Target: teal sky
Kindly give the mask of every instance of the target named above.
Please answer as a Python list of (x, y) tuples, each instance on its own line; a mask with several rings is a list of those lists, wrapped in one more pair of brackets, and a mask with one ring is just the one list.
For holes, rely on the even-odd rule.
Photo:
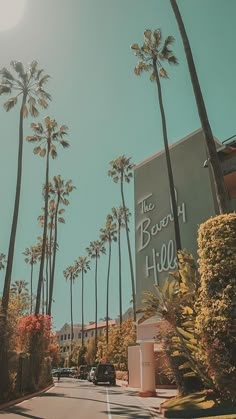
[[(123, 153), (136, 164), (163, 147), (161, 125), (156, 87), (145, 74), (140, 79), (133, 74), (136, 58), (130, 48), (131, 43), (143, 43), (143, 30), (161, 28), (164, 38), (172, 34), (176, 40), (173, 48), (179, 60), (179, 66), (168, 69), (170, 79), (163, 82), (163, 94), (167, 120), (169, 143), (175, 142), (201, 126), (199, 121), (181, 40), (169, 0), (39, 0), (27, 0), (23, 17), (13, 29), (0, 32), (0, 67), (9, 67), (10, 60), (19, 60), (26, 64), (36, 59), (40, 65), (51, 77), (46, 90), (51, 93), (53, 99), (47, 111), (41, 113), (38, 122), (48, 115), (56, 119), (59, 125), (66, 124), (69, 128), (70, 149), (60, 151), (57, 160), (51, 163), (50, 176), (60, 174), (65, 179), (71, 179), (77, 189), (71, 194), (70, 205), (65, 212), (66, 224), (59, 226), (59, 250), (57, 258), (53, 312), (54, 325), (57, 329), (70, 320), (69, 301), (69, 288), (62, 271), (79, 256), (85, 256), (85, 249), (90, 242), (99, 238), (99, 229), (104, 226), (106, 216), (113, 206), (120, 205), (119, 187), (107, 176), (110, 161)], [(222, 141), (236, 133), (235, 121), (236, 75), (235, 32), (236, 0), (179, 0), (178, 4), (188, 33), (210, 121), (215, 136)], [(25, 142), (24, 149), (22, 188), (12, 281), (23, 279), (29, 281), (30, 269), (25, 263), (22, 253), (26, 247), (33, 245), (42, 231), (38, 225), (37, 218), (43, 205), (41, 191), (45, 175), (45, 160), (33, 155), (32, 146)], [(1, 193), (0, 213), (1, 219), (0, 252), (7, 253), (14, 202), (17, 160), (19, 108), (8, 113), (3, 110), (4, 97), (0, 97), (1, 145), (0, 165)], [(119, 312), (118, 295), (117, 246), (113, 246), (110, 303), (110, 316), (114, 318)], [(85, 321), (94, 320), (94, 262), (85, 278)], [(98, 271), (99, 290), (98, 317), (105, 317), (105, 288), (108, 257), (104, 256), (99, 260)], [(123, 259), (123, 309), (127, 310), (131, 297), (131, 285), (125, 236), (123, 235), (122, 255)], [(79, 277), (74, 286), (74, 322), (81, 322), (81, 282)], [(133, 215), (134, 209), (133, 183), (125, 189), (127, 204)], [(25, 137), (31, 133), (29, 117), (24, 123)], [(134, 256), (134, 217), (131, 218), (131, 236)], [(38, 272), (36, 268), (34, 280), (36, 285)], [(4, 272), (0, 272), (2, 284), (4, 279)]]

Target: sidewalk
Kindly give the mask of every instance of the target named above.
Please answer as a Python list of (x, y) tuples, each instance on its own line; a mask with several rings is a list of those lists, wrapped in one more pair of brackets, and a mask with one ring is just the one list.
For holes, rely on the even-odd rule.
[(127, 382), (120, 380), (116, 380), (117, 385), (122, 387), (130, 393), (133, 393), (133, 396), (136, 397), (140, 405), (141, 406), (145, 407), (150, 413), (150, 415), (154, 418), (160, 418), (164, 419), (160, 412), (160, 404), (166, 400), (173, 397), (177, 394), (177, 390), (175, 389), (157, 389), (156, 392), (157, 396), (155, 397), (141, 397), (138, 395), (139, 389), (137, 388), (132, 388), (127, 385)]

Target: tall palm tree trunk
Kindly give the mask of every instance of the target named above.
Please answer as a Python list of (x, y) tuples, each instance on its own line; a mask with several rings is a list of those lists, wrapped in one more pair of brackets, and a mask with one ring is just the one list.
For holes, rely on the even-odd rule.
[(42, 287), (42, 299), (41, 301), (42, 313), (44, 316), (44, 306), (45, 292), (45, 280), (43, 280)]
[(71, 273), (70, 284), (70, 308), (71, 314), (70, 312), (71, 316), (71, 354), (72, 352), (73, 336), (74, 335), (73, 322), (73, 292), (72, 287), (73, 283), (72, 285), (73, 278), (72, 280), (72, 275)]
[(46, 285), (45, 283), (46, 287), (46, 296), (45, 301), (46, 299), (45, 303), (46, 305), (46, 312), (47, 314), (48, 304), (48, 292), (49, 276), (49, 255), (47, 255), (46, 262)]
[(19, 133), (18, 158), (17, 179), (15, 197), (14, 210), (10, 237), (8, 253), (6, 270), (2, 300), (2, 314), (5, 316), (8, 308), (11, 279), (13, 263), (15, 243), (16, 233), (18, 221), (19, 207), (21, 188), (22, 171), (23, 149), (23, 111), (26, 101), (26, 95), (24, 95), (22, 101), (21, 110), (20, 110)]
[(53, 225), (53, 220), (51, 220), (51, 223), (49, 239), (49, 277), (51, 281), (52, 269), (52, 245), (53, 235), (52, 228), (53, 230), (52, 223)]
[(42, 253), (41, 255), (40, 266), (38, 284), (36, 301), (35, 314), (36, 315), (39, 313), (40, 309), (41, 292), (43, 281), (44, 267), (46, 248), (47, 233), (48, 215), (48, 206), (49, 184), (49, 157), (50, 147), (49, 142), (48, 140), (47, 151), (46, 169), (45, 190), (45, 198), (44, 219), (43, 239), (42, 244)]
[(214, 185), (216, 193), (216, 197), (220, 213), (226, 213), (228, 210), (228, 200), (225, 187), (223, 175), (220, 163), (216, 149), (216, 145), (214, 139), (209, 121), (205, 105), (201, 89), (199, 82), (193, 57), (190, 45), (183, 21), (177, 4), (176, 0), (170, 0), (171, 5), (179, 28), (183, 43), (187, 61), (193, 88), (197, 106), (199, 115), (208, 151), (209, 158), (210, 164), (212, 168), (212, 173)]
[(109, 338), (108, 334), (108, 330), (109, 326), (108, 327), (109, 321), (108, 323), (109, 313), (109, 285), (110, 273), (111, 255), (111, 241), (109, 241), (109, 248), (108, 263), (107, 280), (107, 287), (106, 304), (106, 342), (108, 345), (108, 338)]
[(121, 193), (123, 209), (125, 222), (125, 226), (127, 241), (128, 250), (130, 267), (131, 278), (132, 292), (133, 312), (134, 322), (136, 322), (136, 296), (135, 285), (134, 274), (132, 258), (130, 242), (127, 216), (126, 211), (125, 201), (124, 197), (123, 184), (123, 177), (121, 180)]
[(122, 286), (121, 269), (121, 236), (120, 238), (121, 233), (120, 229), (120, 225), (119, 224), (118, 231), (118, 262), (119, 280), (119, 304), (120, 322), (120, 328), (122, 324)]
[(156, 60), (153, 60), (154, 74), (155, 72), (157, 86), (159, 103), (161, 115), (163, 135), (165, 152), (167, 168), (169, 184), (170, 193), (172, 208), (174, 225), (175, 237), (176, 247), (176, 251), (181, 250), (181, 243), (179, 223), (178, 216), (177, 204), (175, 194), (174, 182), (171, 162), (168, 142), (167, 131), (166, 121), (163, 103), (161, 85), (157, 68)]
[(1, 305), (0, 316), (0, 368), (1, 372), (0, 389), (0, 394), (3, 394), (8, 391), (9, 387), (8, 354), (7, 333), (7, 313), (9, 301), (11, 278), (14, 254), (16, 232), (17, 228), (21, 187), (22, 169), (23, 145), (23, 110), (25, 105), (26, 99), (26, 95), (23, 95), (22, 103), (20, 112), (19, 131), (18, 161), (17, 176), (17, 180), (15, 198), (14, 210), (9, 245), (7, 263), (5, 279)]
[(54, 284), (55, 268), (56, 263), (57, 243), (57, 220), (59, 205), (60, 199), (60, 195), (58, 195), (57, 200), (55, 215), (55, 231), (54, 235), (53, 252), (52, 271), (50, 280), (49, 289), (49, 297), (48, 312), (47, 314), (51, 316), (52, 305), (53, 295)]
[(82, 291), (81, 289), (82, 294), (81, 299), (82, 299), (81, 303), (82, 315), (82, 347), (84, 347), (84, 271), (82, 268)]
[(97, 332), (97, 269), (98, 259), (96, 256), (95, 271), (95, 356), (96, 358), (97, 346), (97, 337), (98, 339)]
[(32, 315), (33, 307), (33, 263), (31, 263), (31, 268), (30, 283), (30, 312)]

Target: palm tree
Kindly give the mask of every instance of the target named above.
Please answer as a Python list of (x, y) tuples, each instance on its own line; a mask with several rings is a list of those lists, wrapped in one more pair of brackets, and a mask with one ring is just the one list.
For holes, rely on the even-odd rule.
[(33, 268), (36, 263), (37, 263), (39, 255), (39, 250), (38, 246), (31, 246), (30, 248), (26, 248), (24, 252), (22, 253), (27, 257), (23, 260), (28, 264), (30, 264), (31, 268), (30, 279), (30, 300), (31, 302), (30, 313), (32, 313), (33, 301)]
[(9, 245), (5, 280), (2, 301), (2, 310), (4, 314), (6, 314), (8, 306), (11, 278), (14, 254), (15, 242), (18, 219), (21, 186), (22, 170), (23, 144), (23, 119), (28, 117), (29, 112), (32, 117), (37, 117), (39, 113), (37, 107), (37, 105), (45, 109), (48, 105), (48, 100), (51, 100), (51, 96), (42, 88), (48, 80), (49, 76), (44, 74), (44, 70), (38, 68), (38, 63), (34, 60), (26, 70), (21, 62), (12, 60), (11, 65), (14, 71), (13, 75), (7, 68), (3, 68), (0, 72), (2, 78), (0, 82), (0, 95), (7, 94), (11, 95), (14, 90), (16, 95), (7, 100), (4, 104), (4, 107), (7, 112), (14, 108), (18, 102), (18, 98), (22, 97), (20, 108), (19, 131), (18, 162), (14, 210)]
[(0, 270), (6, 269), (5, 268), (5, 266), (7, 262), (6, 257), (6, 255), (2, 253), (0, 253)]
[(49, 287), (49, 297), (47, 314), (51, 316), (52, 303), (53, 299), (54, 279), (55, 274), (56, 258), (56, 254), (58, 245), (57, 240), (58, 222), (65, 223), (64, 217), (59, 216), (63, 213), (60, 208), (59, 209), (60, 205), (69, 206), (69, 200), (67, 199), (69, 195), (75, 188), (72, 184), (72, 180), (64, 181), (59, 174), (58, 176), (53, 176), (53, 184), (51, 181), (49, 185), (49, 189), (50, 197), (55, 201), (55, 205), (54, 212), (55, 210), (54, 223), (54, 230), (52, 264), (52, 268)]
[[(55, 229), (56, 204), (54, 199), (49, 199), (48, 210), (48, 216), (49, 220), (48, 225), (48, 231), (49, 231), (46, 242), (46, 255), (45, 253), (46, 261), (46, 312), (48, 311), (49, 293), (49, 285), (51, 280), (52, 274), (52, 258), (54, 246), (53, 230)], [(44, 213), (38, 216), (38, 220), (42, 228), (43, 226), (44, 228)], [(59, 215), (63, 214), (65, 210), (63, 208), (58, 211), (58, 215)], [(65, 223), (64, 222), (66, 221), (62, 218), (57, 218), (57, 221)], [(49, 185), (49, 190), (51, 187), (51, 182)], [(44, 212), (44, 207), (43, 210)]]
[(0, 95), (7, 94), (11, 95), (14, 90), (16, 95), (7, 100), (4, 104), (5, 109), (7, 112), (14, 108), (18, 102), (18, 98), (22, 98), (20, 107), (19, 130), (18, 160), (17, 167), (17, 177), (13, 217), (12, 222), (8, 251), (6, 271), (1, 306), (2, 314), (0, 328), (0, 367), (1, 371), (0, 394), (7, 391), (9, 384), (9, 377), (7, 360), (6, 323), (6, 318), (9, 300), (10, 288), (15, 246), (16, 233), (18, 221), (22, 173), (23, 147), (23, 119), (27, 117), (29, 113), (34, 117), (38, 117), (38, 113), (37, 105), (45, 109), (48, 105), (48, 100), (51, 100), (51, 97), (43, 88), (49, 78), (42, 69), (38, 69), (38, 63), (34, 60), (25, 71), (23, 64), (18, 61), (12, 61), (11, 65), (14, 71), (13, 75), (7, 68), (3, 68), (0, 72), (2, 78), (0, 82)]
[(84, 347), (84, 274), (87, 273), (88, 270), (90, 270), (90, 262), (87, 257), (80, 257), (75, 261), (79, 274), (81, 271), (82, 281), (81, 300), (82, 319), (82, 347)]
[(15, 281), (11, 286), (11, 290), (10, 288), (12, 294), (13, 294), (17, 297), (24, 296), (28, 295), (28, 289), (27, 287), (28, 283), (26, 281), (22, 280), (17, 280), (19, 281)]
[(68, 267), (63, 271), (63, 273), (65, 278), (70, 281), (70, 303), (71, 321), (71, 353), (72, 351), (72, 344), (74, 336), (73, 325), (73, 291), (72, 287), (75, 280), (75, 279), (78, 275), (77, 267), (74, 264), (72, 267), (72, 265)]
[(101, 254), (105, 254), (106, 252), (105, 248), (102, 242), (98, 240), (96, 241), (90, 242), (90, 246), (86, 248), (88, 255), (91, 259), (95, 259), (95, 354), (97, 350), (97, 277), (98, 259), (100, 258)]
[[(113, 207), (112, 209), (112, 213), (113, 219), (117, 224), (117, 228), (118, 246), (118, 268), (119, 288), (119, 308), (120, 326), (121, 328), (122, 322), (122, 286), (121, 265), (121, 228), (125, 228), (125, 224), (123, 207), (119, 206), (118, 208)], [(126, 210), (126, 214), (127, 220), (129, 223), (129, 219), (131, 215), (127, 207)]]
[(106, 218), (106, 222), (105, 227), (100, 229), (100, 238), (103, 244), (104, 243), (108, 242), (108, 262), (107, 279), (107, 283), (106, 304), (106, 342), (108, 345), (108, 334), (109, 306), (109, 283), (110, 275), (111, 253), (111, 245), (112, 241), (116, 242), (117, 240), (117, 230), (116, 225), (113, 221), (113, 216), (109, 213)]
[(140, 48), (137, 43), (132, 45), (131, 48), (135, 51), (135, 55), (141, 60), (135, 68), (134, 73), (139, 76), (144, 71), (152, 71), (150, 78), (150, 80), (156, 82), (160, 109), (161, 114), (163, 135), (166, 160), (169, 184), (171, 201), (173, 214), (176, 246), (176, 251), (181, 250), (181, 245), (180, 230), (179, 226), (177, 204), (175, 195), (175, 191), (172, 168), (169, 149), (166, 120), (162, 96), (162, 92), (160, 78), (168, 79), (168, 75), (161, 62), (167, 62), (170, 64), (177, 65), (178, 63), (176, 58), (172, 51), (169, 48), (174, 41), (174, 37), (168, 36), (162, 45), (162, 34), (160, 29), (156, 29), (155, 31), (145, 30), (144, 35), (144, 43)]
[(47, 234), (48, 212), (49, 190), (49, 158), (55, 159), (57, 156), (57, 152), (55, 143), (59, 143), (63, 148), (69, 147), (69, 143), (63, 138), (67, 133), (68, 128), (63, 124), (58, 130), (58, 125), (56, 121), (51, 119), (49, 116), (44, 119), (45, 125), (45, 129), (41, 123), (36, 124), (32, 122), (31, 127), (35, 134), (27, 137), (27, 142), (39, 143), (39, 145), (34, 148), (33, 152), (40, 155), (40, 157), (46, 157), (46, 172), (44, 194), (44, 228), (43, 233), (42, 254), (40, 262), (39, 277), (38, 284), (36, 301), (35, 314), (38, 314), (40, 309), (41, 292), (43, 281), (43, 277), (45, 257), (46, 241)]
[(114, 182), (116, 183), (120, 182), (121, 194), (123, 211), (124, 215), (126, 235), (127, 241), (128, 250), (130, 266), (132, 293), (133, 310), (134, 322), (136, 322), (136, 298), (135, 283), (133, 265), (132, 258), (130, 241), (129, 234), (128, 222), (126, 208), (124, 194), (124, 182), (129, 183), (133, 176), (133, 172), (134, 164), (130, 163), (131, 158), (127, 158), (123, 155), (117, 158), (117, 159), (110, 162), (112, 169), (108, 171), (108, 175), (112, 177)]
[(212, 132), (206, 109), (200, 85), (198, 78), (193, 56), (188, 38), (182, 18), (177, 4), (176, 0), (170, 0), (171, 5), (177, 22), (182, 39), (183, 43), (191, 79), (195, 97), (199, 115), (206, 143), (209, 157), (209, 161), (212, 169), (212, 175), (216, 193), (216, 197), (220, 213), (226, 213), (228, 210), (228, 200), (225, 187), (223, 175), (219, 159), (216, 148), (216, 146)]

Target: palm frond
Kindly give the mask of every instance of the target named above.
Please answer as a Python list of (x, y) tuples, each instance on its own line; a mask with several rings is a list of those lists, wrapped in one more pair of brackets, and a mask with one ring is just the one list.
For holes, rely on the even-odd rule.
[(37, 94), (41, 96), (43, 98), (49, 100), (51, 100), (51, 95), (41, 88), (39, 86), (36, 90)]
[(42, 148), (44, 149), (41, 149), (40, 153), (40, 157), (45, 157), (46, 153), (46, 148)]
[(13, 97), (15, 98), (11, 98), (6, 102), (4, 103), (4, 107), (7, 112), (11, 110), (17, 103), (17, 97)]
[(15, 79), (11, 73), (8, 69), (4, 67), (4, 69), (3, 67), (0, 71), (0, 75), (5, 79), (8, 81), (10, 80), (11, 81), (15, 81)]
[(4, 84), (0, 84), (0, 95), (4, 94), (8, 94), (11, 93), (11, 87), (7, 86), (9, 85)]
[(169, 64), (178, 65), (178, 61), (176, 57), (173, 55), (168, 58), (168, 62)]
[(40, 153), (41, 152), (41, 148), (39, 145), (37, 148), (36, 146), (33, 150), (33, 153), (36, 154)]
[(43, 99), (42, 98), (38, 98), (38, 100), (37, 101), (40, 106), (45, 109), (48, 107), (48, 103)]
[(27, 136), (26, 139), (28, 142), (36, 142), (41, 140), (41, 137), (37, 135), (33, 135), (31, 136)]
[(43, 85), (49, 80), (50, 76), (48, 75), (44, 75), (38, 82), (39, 87), (42, 88)]
[(37, 123), (31, 123), (31, 127), (33, 131), (39, 134), (42, 134), (43, 132), (43, 127), (41, 123), (35, 124)]
[(54, 149), (53, 148), (50, 152), (50, 154), (52, 158), (52, 159), (56, 159), (57, 157), (57, 151)]
[(21, 63), (23, 62), (17, 61), (11, 61), (11, 65), (22, 80), (25, 81), (26, 77), (26, 75), (23, 64)]
[(63, 148), (67, 148), (71, 145), (68, 144), (70, 143), (65, 140), (61, 140), (60, 143), (63, 147)]

